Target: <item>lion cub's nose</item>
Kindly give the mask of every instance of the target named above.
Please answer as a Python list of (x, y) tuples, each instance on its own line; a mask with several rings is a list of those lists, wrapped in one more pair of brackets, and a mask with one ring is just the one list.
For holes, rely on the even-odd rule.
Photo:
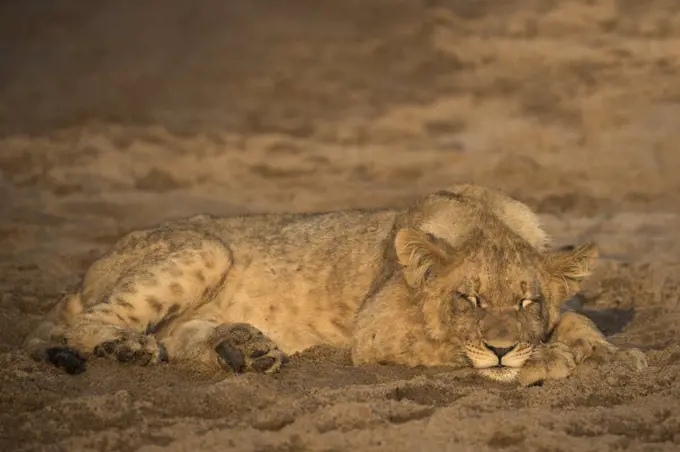
[(485, 347), (492, 351), (498, 358), (499, 360), (515, 348), (517, 344), (515, 344), (509, 347), (495, 347), (487, 343), (484, 343)]

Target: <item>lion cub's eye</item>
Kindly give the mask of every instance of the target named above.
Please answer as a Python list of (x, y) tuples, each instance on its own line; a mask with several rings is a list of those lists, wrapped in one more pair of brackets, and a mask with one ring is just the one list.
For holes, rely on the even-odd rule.
[(456, 296), (460, 299), (463, 299), (469, 301), (473, 306), (474, 307), (482, 307), (481, 299), (478, 296), (474, 295), (470, 295), (460, 292), (456, 292)]
[(525, 298), (521, 300), (519, 304), (521, 309), (523, 309), (533, 304), (538, 302), (538, 300), (537, 299)]

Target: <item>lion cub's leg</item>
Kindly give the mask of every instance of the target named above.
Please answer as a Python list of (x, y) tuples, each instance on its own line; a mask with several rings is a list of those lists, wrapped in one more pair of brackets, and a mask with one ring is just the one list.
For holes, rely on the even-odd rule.
[[(220, 290), (232, 261), (228, 249), (220, 242), (202, 238), (189, 239), (179, 236), (167, 247), (155, 247), (133, 266), (124, 270), (110, 291), (102, 296), (101, 300), (77, 315), (71, 322), (64, 335), (67, 344), (86, 356), (93, 354), (100, 357), (111, 356), (123, 362), (131, 362), (142, 365), (165, 360), (165, 351), (147, 331), (160, 322), (171, 320), (213, 296)], [(87, 293), (87, 287), (83, 287), (83, 293)]]
[(85, 359), (76, 351), (64, 345), (64, 331), (70, 320), (84, 310), (80, 293), (68, 293), (56, 304), (34, 330), (29, 333), (25, 339), (23, 346), (30, 356), (39, 361), (48, 361), (61, 368), (70, 374), (78, 374), (85, 371)]
[(268, 373), (277, 372), (288, 359), (286, 354), (279, 350), (278, 345), (253, 326), (243, 323), (237, 323), (227, 324), (212, 320), (192, 319), (180, 325), (168, 337), (163, 339), (170, 361), (183, 361), (195, 363), (208, 368), (221, 367), (239, 373), (250, 371)]
[(562, 315), (552, 334), (549, 342), (538, 347), (533, 354), (521, 369), (518, 378), (521, 384), (528, 385), (549, 379), (565, 378), (573, 372), (577, 365), (587, 360), (603, 362), (615, 359), (621, 359), (631, 364), (638, 370), (646, 368), (646, 359), (643, 353), (637, 349), (620, 349), (609, 342), (590, 319), (583, 315), (569, 311)]
[(585, 316), (571, 311), (563, 314), (557, 326), (551, 339), (567, 345), (574, 356), (577, 365), (585, 361), (592, 361), (600, 363), (615, 360), (622, 361), (633, 366), (637, 371), (647, 367), (646, 358), (643, 352), (636, 348), (618, 348), (607, 340), (594, 323)]

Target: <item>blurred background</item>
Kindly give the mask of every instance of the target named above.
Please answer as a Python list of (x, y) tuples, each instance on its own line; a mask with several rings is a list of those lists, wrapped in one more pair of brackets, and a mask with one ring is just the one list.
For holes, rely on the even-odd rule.
[(322, 210), (398, 203), (461, 180), (487, 183), (509, 191), (543, 212), (564, 211), (589, 215), (611, 209), (675, 209), (679, 191), (680, 84), (680, 4), (673, 0), (564, 0), (372, 0), (132, 1), (101, 2), (24, 0), (0, 5), (0, 167), (4, 189), (40, 188), (43, 203), (69, 211), (105, 210), (122, 222), (120, 209), (145, 217), (125, 226), (195, 211)]

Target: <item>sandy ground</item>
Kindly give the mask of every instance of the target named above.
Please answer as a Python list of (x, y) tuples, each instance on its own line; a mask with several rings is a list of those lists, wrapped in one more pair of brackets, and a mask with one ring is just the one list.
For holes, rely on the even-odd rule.
[[(680, 225), (680, 4), (672, 0), (512, 1), (313, 0), (52, 2), (30, 0), (0, 5), (0, 377), (0, 450), (255, 450), (259, 451), (422, 450), (678, 450), (680, 444), (680, 244), (675, 233)], [(537, 209), (558, 244), (595, 240), (604, 256), (582, 295), (575, 299), (617, 343), (643, 347), (652, 366), (639, 374), (614, 365), (583, 370), (568, 380), (528, 389), (495, 386), (449, 369), (410, 369), (398, 366), (350, 367), (346, 351), (320, 347), (298, 354), (280, 375), (198, 375), (173, 365), (142, 369), (94, 361), (87, 373), (72, 378), (25, 356), (17, 349), (23, 337), (58, 298), (121, 233), (177, 216), (201, 212), (311, 211), (356, 207), (400, 205), (434, 189), (461, 181), (484, 183), (505, 189)]]

